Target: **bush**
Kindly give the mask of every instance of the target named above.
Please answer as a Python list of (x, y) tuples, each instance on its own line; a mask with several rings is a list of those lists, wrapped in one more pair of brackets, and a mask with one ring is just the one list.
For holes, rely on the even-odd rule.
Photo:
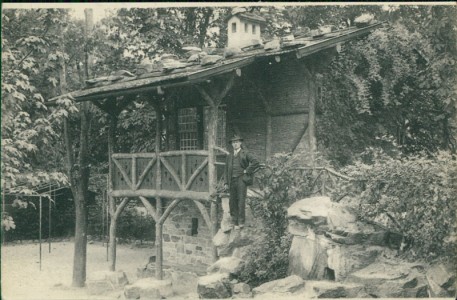
[(286, 277), (288, 268), (288, 257), (291, 241), (291, 236), (287, 230), (287, 208), (294, 202), (309, 195), (310, 191), (308, 183), (313, 181), (298, 177), (293, 169), (297, 166), (302, 166), (305, 162), (298, 156), (293, 156), (289, 154), (276, 154), (266, 162), (267, 168), (257, 173), (256, 178), (263, 196), (248, 198), (248, 204), (251, 208), (253, 213), (262, 223), (263, 238), (256, 244), (252, 246), (244, 269), (239, 275), (241, 280), (248, 283), (252, 286), (257, 286), (263, 283), (273, 280)]
[(456, 246), (457, 174), (457, 162), (455, 156), (445, 152), (438, 153), (435, 157), (427, 157), (418, 155), (402, 158), (391, 158), (380, 151), (370, 150), (369, 162), (360, 161), (351, 166), (346, 167), (343, 171), (355, 180), (341, 184), (337, 193), (339, 198), (343, 194), (349, 195), (350, 202), (358, 211), (359, 215), (366, 219), (374, 221), (384, 220), (384, 224), (393, 230), (401, 233), (410, 246), (405, 253), (411, 259), (423, 258), (429, 260), (440, 258), (454, 259)]
[(155, 241), (155, 223), (152, 217), (148, 214), (146, 215), (138, 211), (135, 207), (131, 207), (127, 206), (121, 214), (117, 223), (117, 237), (124, 239), (129, 239)]

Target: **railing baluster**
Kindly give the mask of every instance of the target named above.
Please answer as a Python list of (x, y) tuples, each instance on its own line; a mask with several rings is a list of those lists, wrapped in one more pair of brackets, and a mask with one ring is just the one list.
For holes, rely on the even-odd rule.
[(186, 188), (186, 154), (184, 153), (181, 154), (182, 159), (181, 172), (181, 190), (185, 190)]
[(136, 184), (137, 180), (137, 169), (136, 158), (134, 155), (131, 162), (132, 164), (131, 173), (132, 171), (131, 178), (132, 178), (131, 187), (132, 190), (136, 190), (137, 188)]

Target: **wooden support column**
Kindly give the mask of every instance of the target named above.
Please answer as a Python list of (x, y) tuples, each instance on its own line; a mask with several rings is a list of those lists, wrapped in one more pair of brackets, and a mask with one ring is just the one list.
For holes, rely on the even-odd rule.
[[(156, 242), (155, 240), (156, 248), (156, 278), (162, 281), (163, 277), (163, 222), (160, 222), (160, 218), (162, 217), (162, 200), (160, 197), (156, 197), (156, 221), (155, 227), (156, 225)], [(156, 112), (156, 125), (155, 148), (155, 152), (157, 161), (156, 176), (156, 189), (161, 191), (161, 159), (159, 158), (160, 154), (161, 147), (161, 110), (160, 106), (158, 102), (153, 102), (154, 108)]]
[[(213, 90), (212, 95), (205, 90), (202, 86), (196, 86), (196, 87), (204, 99), (210, 107), (209, 111), (208, 128), (208, 150), (209, 154), (208, 159), (209, 193), (210, 195), (214, 195), (216, 191), (217, 178), (216, 169), (216, 160), (215, 155), (218, 114), (218, 110), (223, 98), (225, 97), (233, 85), (235, 76), (235, 74), (231, 74), (229, 79), (221, 91)], [(215, 201), (211, 201), (210, 215), (211, 223), (211, 236), (214, 237), (217, 232), (217, 206)], [(216, 261), (218, 257), (216, 248), (213, 244), (213, 261)]]
[(272, 110), (271, 103), (267, 97), (266, 97), (264, 92), (258, 86), (254, 81), (248, 79), (248, 81), (252, 87), (254, 87), (255, 90), (263, 104), (267, 118), (266, 123), (266, 143), (265, 148), (266, 150), (265, 155), (265, 159), (269, 158), (271, 156), (272, 150), (272, 117), (273, 113)]
[(316, 122), (316, 113), (315, 109), (317, 94), (317, 87), (316, 82), (314, 77), (315, 75), (313, 68), (309, 68), (305, 67), (305, 74), (307, 78), (309, 93), (309, 103), (308, 126), (308, 135), (309, 133), (308, 145), (313, 165), (315, 161), (315, 154), (317, 150), (317, 144), (315, 128)]
[(110, 237), (110, 250), (109, 248), (110, 261), (109, 270), (111, 271), (115, 271), (116, 261), (116, 238), (117, 224), (117, 220), (119, 216), (122, 212), (129, 201), (129, 198), (124, 198), (121, 202), (117, 208), (115, 208), (114, 199), (115, 198), (111, 197), (113, 203), (111, 204), (110, 202), (110, 212), (111, 218), (109, 231)]
[(112, 163), (113, 165), (112, 158), (116, 141), (117, 115), (111, 114), (109, 117), (108, 144), (108, 159), (109, 163), (108, 186), (108, 193), (109, 209), (111, 220), (109, 231), (109, 248), (108, 255), (110, 262), (109, 268), (111, 271), (115, 271), (116, 255), (116, 219), (113, 220), (113, 216), (115, 213), (115, 199), (111, 194), (113, 190), (112, 174), (113, 170)]

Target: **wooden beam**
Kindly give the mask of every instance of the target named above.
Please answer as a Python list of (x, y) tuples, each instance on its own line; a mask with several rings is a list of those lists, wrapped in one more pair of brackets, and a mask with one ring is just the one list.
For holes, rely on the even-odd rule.
[(163, 225), (166, 220), (170, 214), (171, 212), (183, 199), (174, 199), (169, 205), (161, 216), (158, 222), (158, 224)]
[[(175, 151), (159, 152), (159, 156), (161, 157), (174, 156), (179, 156), (184, 153), (186, 155), (190, 155), (207, 156), (209, 152), (206, 150), (183, 150), (181, 151)], [(139, 158), (152, 158), (156, 157), (156, 153), (154, 152), (150, 152), (152, 153), (117, 153), (113, 154), (113, 158), (130, 158), (134, 157)]]
[(309, 112), (308, 117), (309, 149), (313, 164), (314, 165), (315, 158), (315, 154), (317, 150), (317, 146), (315, 126), (316, 122), (315, 106), (317, 93), (315, 81), (314, 77), (315, 75), (312, 69), (308, 71), (305, 66), (305, 72), (308, 78), (307, 83), (308, 81), (309, 99)]
[(163, 223), (160, 223), (160, 219), (162, 215), (162, 200), (159, 196), (156, 199), (156, 213), (158, 221), (156, 223), (156, 238), (155, 242), (156, 246), (156, 278), (160, 280), (164, 279), (163, 278)]
[(181, 191), (184, 191), (184, 182), (181, 182), (181, 180), (172, 165), (170, 165), (166, 159), (162, 157), (160, 157), (160, 160), (161, 162), (170, 173), (170, 174), (176, 182), (179, 187)]
[(110, 240), (109, 251), (110, 263), (109, 270), (111, 271), (115, 271), (116, 263), (116, 234), (117, 220), (119, 216), (126, 206), (130, 199), (128, 198), (124, 198), (119, 205), (115, 210), (114, 214), (111, 215), (110, 230), (109, 228)]
[(141, 185), (147, 174), (154, 165), (156, 161), (156, 157), (153, 157), (153, 159), (149, 161), (148, 165), (145, 168), (139, 178), (137, 183), (136, 184), (135, 190), (140, 188)]
[(210, 107), (214, 107), (215, 106), (215, 102), (213, 98), (208, 94), (204, 88), (199, 85), (195, 85), (196, 88), (199, 92), (205, 101), (207, 102)]
[(153, 218), (156, 224), (157, 222), (158, 224), (158, 217), (156, 209), (152, 206), (148, 199), (142, 196), (139, 196), (139, 198), (148, 212)]
[(112, 158), (112, 162), (114, 162), (114, 163), (117, 167), (121, 173), (123, 177), (126, 182), (131, 188), (132, 189), (134, 189), (134, 187), (131, 181), (131, 177), (130, 179), (128, 175), (123, 169), (122, 165), (116, 160), (118, 159)]
[(209, 229), (211, 229), (212, 224), (211, 221), (210, 216), (207, 211), (205, 207), (201, 202), (197, 200), (193, 200), (193, 201), (197, 207), (200, 211), (205, 221), (205, 222)]
[(233, 86), (235, 77), (235, 73), (234, 75), (233, 73), (229, 75), (229, 78), (224, 88), (221, 92), (217, 97), (217, 101), (216, 105), (218, 105), (220, 104), (222, 100), (227, 94)]
[(202, 200), (208, 201), (211, 195), (207, 192), (183, 191), (156, 190), (146, 189), (141, 189), (135, 190), (128, 189), (130, 190), (115, 190), (111, 193), (113, 197), (137, 197), (142, 196), (148, 198), (154, 198), (158, 197), (162, 198), (183, 199), (198, 200)]
[(292, 145), (292, 153), (295, 152), (295, 151), (303, 137), (304, 133), (305, 134), (308, 127), (308, 123), (305, 123), (303, 127), (298, 134)]
[(206, 158), (201, 164), (193, 173), (187, 182), (186, 187), (185, 185), (185, 190), (188, 190), (192, 184), (195, 179), (199, 174), (206, 166), (208, 163), (208, 158)]

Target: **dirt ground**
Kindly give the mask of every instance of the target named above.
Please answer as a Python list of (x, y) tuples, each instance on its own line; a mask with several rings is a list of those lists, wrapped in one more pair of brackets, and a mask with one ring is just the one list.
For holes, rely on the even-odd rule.
[[(40, 272), (39, 255), (39, 244), (14, 244), (2, 246), (1, 251), (1, 287), (2, 299), (11, 300), (28, 299), (32, 300), (49, 299), (116, 299), (123, 298), (118, 291), (111, 294), (100, 296), (92, 296), (88, 294), (86, 288), (71, 288), (73, 257), (73, 242), (60, 242), (51, 244), (51, 254), (47, 243), (42, 243), (42, 263)], [(130, 282), (135, 282), (137, 268), (145, 266), (150, 256), (155, 254), (155, 249), (150, 247), (145, 248), (133, 247), (129, 245), (118, 245), (117, 252), (117, 270), (125, 271)], [(87, 272), (88, 278), (92, 272), (108, 270), (106, 247), (100, 243), (88, 244), (87, 259)]]

